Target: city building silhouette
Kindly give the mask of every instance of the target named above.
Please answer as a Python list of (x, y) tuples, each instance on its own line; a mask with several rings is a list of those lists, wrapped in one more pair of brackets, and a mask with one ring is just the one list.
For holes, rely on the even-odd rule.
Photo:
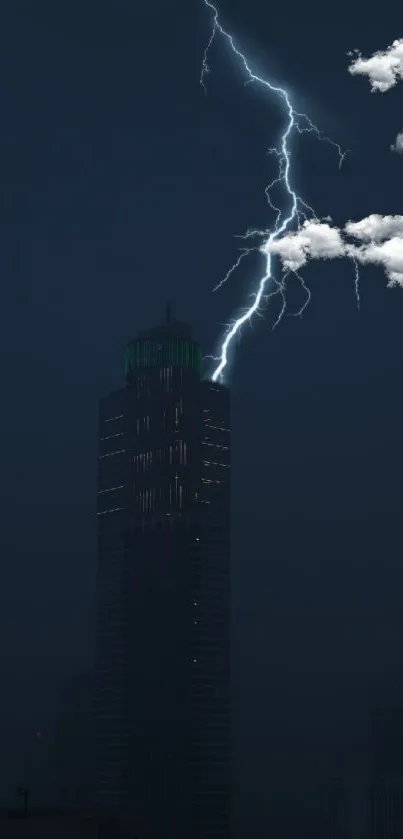
[(125, 347), (126, 386), (101, 399), (99, 408), (97, 638), (95, 704), (96, 773), (95, 796), (97, 809), (121, 814), (139, 837), (174, 837), (180, 839), (230, 836), (231, 745), (230, 714), (230, 402), (228, 388), (202, 378), (202, 353), (187, 325), (173, 321), (168, 306), (165, 324), (141, 334)]
[(403, 839), (403, 708), (399, 706), (387, 708), (378, 709), (374, 717), (373, 732), (373, 756), (370, 789), (370, 813), (371, 839)]

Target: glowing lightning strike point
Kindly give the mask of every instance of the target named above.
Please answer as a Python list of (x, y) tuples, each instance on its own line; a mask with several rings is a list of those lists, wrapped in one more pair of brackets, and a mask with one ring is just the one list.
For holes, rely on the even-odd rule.
[[(242, 327), (254, 314), (259, 313), (261, 301), (278, 294), (282, 297), (282, 307), (274, 327), (280, 322), (286, 310), (285, 285), (285, 277), (280, 281), (276, 280), (272, 273), (272, 258), (267, 246), (286, 232), (293, 221), (300, 227), (301, 219), (316, 218), (313, 209), (302, 200), (291, 187), (290, 181), (291, 153), (289, 147), (289, 139), (294, 129), (298, 134), (313, 133), (317, 139), (325, 141), (335, 147), (338, 151), (340, 168), (347, 152), (343, 152), (339, 145), (321, 134), (320, 130), (313, 124), (307, 115), (296, 112), (286, 91), (253, 73), (246, 58), (236, 45), (233, 36), (226, 31), (220, 23), (218, 10), (211, 0), (203, 0), (206, 7), (211, 10), (213, 17), (212, 31), (204, 52), (200, 82), (206, 94), (206, 77), (210, 71), (208, 59), (213, 42), (218, 33), (227, 41), (235, 55), (239, 58), (247, 75), (246, 83), (257, 83), (280, 97), (283, 101), (288, 118), (281, 140), (280, 147), (268, 150), (277, 158), (279, 165), (279, 175), (264, 189), (270, 207), (276, 212), (276, 220), (272, 231), (248, 231), (243, 238), (247, 239), (258, 235), (261, 239), (260, 251), (264, 253), (266, 260), (265, 273), (261, 278), (251, 306), (228, 328), (223, 341), (219, 358), (213, 359), (219, 362), (212, 375), (213, 382), (222, 377), (223, 371), (228, 362), (228, 349), (233, 339), (240, 331)], [(291, 200), (291, 208), (286, 215), (274, 205), (271, 199), (271, 193), (274, 186), (281, 183)], [(241, 255), (214, 290), (220, 288), (238, 267), (243, 259), (257, 247), (242, 249)], [(306, 301), (297, 314), (301, 315), (310, 301), (310, 292), (301, 277), (297, 275), (306, 294)], [(275, 287), (268, 295), (265, 288), (270, 280), (274, 283)], [(356, 272), (356, 291), (358, 300), (358, 281)]]

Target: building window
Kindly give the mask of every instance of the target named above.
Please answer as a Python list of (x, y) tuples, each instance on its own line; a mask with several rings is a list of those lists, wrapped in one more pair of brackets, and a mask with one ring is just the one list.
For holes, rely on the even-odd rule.
[(104, 459), (108, 457), (114, 456), (125, 452), (127, 450), (122, 450), (124, 449), (120, 450), (117, 450), (113, 452), (108, 453), (103, 455), (99, 455), (99, 459)]

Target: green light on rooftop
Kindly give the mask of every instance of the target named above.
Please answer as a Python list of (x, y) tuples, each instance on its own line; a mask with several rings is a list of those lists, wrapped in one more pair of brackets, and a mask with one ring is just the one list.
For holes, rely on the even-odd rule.
[(171, 339), (160, 342), (153, 339), (138, 339), (127, 345), (125, 349), (125, 373), (127, 377), (133, 370), (138, 369), (169, 366), (195, 370), (200, 373), (202, 369), (202, 352), (199, 345), (191, 341), (179, 339)]

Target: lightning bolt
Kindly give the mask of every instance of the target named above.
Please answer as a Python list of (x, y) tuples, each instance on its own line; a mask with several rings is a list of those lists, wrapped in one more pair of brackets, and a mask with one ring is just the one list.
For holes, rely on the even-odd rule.
[[(340, 169), (346, 154), (338, 144), (322, 134), (306, 115), (295, 111), (286, 90), (253, 73), (245, 56), (236, 44), (233, 36), (224, 29), (220, 21), (218, 8), (209, 0), (202, 0), (212, 14), (212, 30), (204, 52), (200, 80), (201, 85), (207, 94), (206, 79), (210, 72), (209, 61), (209, 54), (214, 41), (218, 35), (225, 40), (240, 61), (246, 74), (246, 84), (256, 83), (278, 97), (283, 104), (287, 119), (286, 125), (278, 147), (270, 148), (268, 152), (278, 160), (278, 176), (264, 189), (270, 207), (276, 214), (273, 229), (248, 231), (241, 238), (246, 239), (257, 238), (260, 244), (252, 247), (242, 248), (240, 255), (221, 282), (214, 288), (214, 292), (222, 287), (237, 269), (243, 260), (256, 250), (262, 252), (266, 246), (286, 233), (292, 224), (296, 224), (299, 229), (302, 220), (310, 217), (316, 219), (315, 211), (295, 192), (291, 185), (291, 154), (289, 143), (293, 133), (301, 134), (308, 133), (312, 134), (319, 140), (329, 143), (337, 150)], [(283, 301), (280, 312), (273, 326), (274, 329), (281, 320), (287, 309), (286, 292), (287, 273), (279, 280), (275, 278), (272, 268), (272, 255), (265, 249), (265, 270), (260, 280), (251, 305), (228, 327), (223, 340), (219, 357), (212, 357), (217, 364), (211, 376), (212, 380), (222, 379), (224, 370), (228, 362), (228, 352), (233, 339), (238, 336), (244, 324), (251, 320), (252, 316), (260, 313), (261, 304), (274, 296), (279, 295)], [(290, 208), (286, 215), (272, 201), (272, 192), (274, 187), (281, 184), (290, 200)], [(301, 315), (310, 301), (311, 296), (310, 292), (300, 275), (296, 274), (305, 295), (305, 300), (300, 310), (292, 314)], [(358, 301), (358, 275), (356, 267), (355, 287)]]
[(356, 259), (352, 256), (351, 258), (352, 258), (354, 264), (355, 276), (355, 291), (357, 303), (358, 310), (360, 310), (360, 288), (359, 283), (360, 279), (358, 263)]

